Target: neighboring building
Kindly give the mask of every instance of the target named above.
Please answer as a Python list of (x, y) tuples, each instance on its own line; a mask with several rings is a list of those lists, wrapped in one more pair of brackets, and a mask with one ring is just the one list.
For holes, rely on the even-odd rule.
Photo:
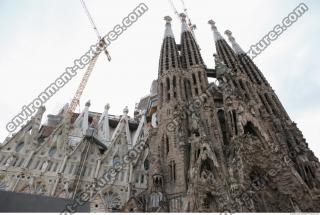
[[(82, 113), (73, 115), (71, 128), (67, 130), (64, 122), (67, 105), (56, 115), (49, 115), (46, 125), (40, 125), (45, 109), (41, 108), (37, 113), (18, 133), (7, 139), (0, 149), (0, 189), (4, 190), (71, 199), (84, 190), (89, 192), (90, 211), (95, 212), (115, 211), (166, 212), (283, 212), (320, 211), (320, 165), (297, 126), (289, 117), (274, 91), (258, 68), (235, 41), (230, 31), (225, 31), (232, 45), (232, 49), (218, 31), (213, 21), (208, 22), (212, 27), (217, 54), (215, 58), (215, 69), (208, 69), (203, 61), (199, 47), (186, 21), (186, 16), (181, 13), (182, 31), (180, 44), (176, 44), (171, 27), (171, 17), (165, 17), (166, 23), (165, 34), (161, 51), (158, 79), (152, 83), (150, 95), (141, 99), (134, 112), (134, 118), (128, 117), (128, 108), (124, 109), (123, 115), (118, 117), (109, 115), (107, 105), (103, 114), (89, 112), (89, 101)], [(116, 164), (122, 161), (140, 141), (146, 142), (144, 150), (136, 155), (132, 162), (120, 170), (113, 183), (108, 183), (96, 192), (99, 182), (105, 173)], [(215, 78), (217, 83), (209, 83), (208, 77)]]

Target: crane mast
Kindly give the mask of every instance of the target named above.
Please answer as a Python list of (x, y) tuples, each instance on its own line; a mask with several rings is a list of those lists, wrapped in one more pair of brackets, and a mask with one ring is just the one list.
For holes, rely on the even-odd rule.
[(77, 89), (76, 93), (73, 98), (67, 112), (68, 112), (69, 115), (72, 115), (80, 101), (80, 99), (82, 95), (88, 81), (96, 63), (99, 56), (101, 52), (104, 51), (107, 56), (110, 62), (111, 58), (106, 48), (106, 44), (104, 38), (102, 38), (90, 13), (84, 1), (85, 0), (80, 0), (80, 1), (85, 12), (88, 17), (91, 24), (94, 30), (97, 35), (99, 43), (100, 43), (100, 47), (103, 47), (102, 51), (100, 51), (90, 60), (89, 64), (85, 73)]
[(85, 73), (80, 83), (74, 96), (73, 97), (71, 102), (66, 112), (65, 121), (65, 125), (64, 130), (65, 138), (64, 142), (67, 144), (69, 140), (68, 136), (71, 125), (72, 116), (76, 109), (76, 108), (79, 104), (81, 97), (91, 75), (98, 58), (102, 51), (105, 53), (109, 61), (111, 61), (111, 57), (106, 49), (107, 47), (105, 40), (101, 37), (99, 32), (88, 9), (84, 1), (85, 0), (80, 0), (86, 14), (87, 15), (94, 30), (97, 35), (99, 43), (99, 46), (102, 47), (102, 50), (95, 54), (90, 61)]

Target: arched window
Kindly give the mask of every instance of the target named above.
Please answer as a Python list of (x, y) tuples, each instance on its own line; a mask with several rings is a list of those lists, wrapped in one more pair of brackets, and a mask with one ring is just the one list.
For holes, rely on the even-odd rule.
[(175, 99), (177, 97), (176, 86), (177, 82), (176, 84), (177, 80), (176, 82), (176, 76), (173, 76), (173, 87), (174, 95), (173, 95)]
[(21, 143), (17, 144), (15, 151), (16, 149), (16, 152), (20, 152), (21, 150), (24, 146), (24, 142), (19, 142)]
[(169, 78), (166, 78), (166, 89), (167, 93), (166, 91), (167, 95), (167, 101), (170, 101), (170, 82)]
[(235, 110), (232, 111), (233, 117), (234, 126), (235, 130), (235, 134), (238, 135), (237, 121), (237, 117), (236, 112)]
[(192, 98), (192, 94), (190, 81), (186, 79), (185, 80), (185, 89), (186, 99), (188, 100)]
[(144, 162), (144, 168), (147, 172), (148, 171), (150, 166), (149, 161), (147, 158)]
[(48, 153), (49, 157), (51, 157), (56, 153), (57, 149), (54, 145), (53, 147), (51, 147)]
[(174, 183), (176, 180), (176, 165), (175, 161), (170, 161), (169, 164), (169, 177), (170, 181)]
[(170, 148), (169, 140), (168, 136), (166, 134), (166, 151), (168, 155), (170, 149), (169, 146)]
[(197, 82), (196, 79), (195, 74), (192, 74), (193, 84), (195, 84), (196, 86)]
[(228, 145), (227, 133), (227, 129), (225, 115), (223, 110), (219, 110), (218, 113), (218, 118), (221, 130), (223, 135), (223, 139), (224, 145)]
[(120, 160), (120, 159), (118, 155), (115, 155), (113, 159), (113, 166), (114, 166), (121, 161)]
[(246, 134), (250, 134), (254, 136), (258, 137), (258, 132), (257, 130), (252, 123), (253, 122), (248, 121), (246, 125), (244, 127), (244, 133)]

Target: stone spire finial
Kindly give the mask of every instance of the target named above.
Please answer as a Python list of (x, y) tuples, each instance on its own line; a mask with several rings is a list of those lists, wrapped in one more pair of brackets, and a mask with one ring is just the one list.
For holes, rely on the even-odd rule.
[(228, 37), (228, 38), (231, 43), (234, 50), (236, 54), (243, 54), (245, 53), (238, 43), (237, 43), (235, 39), (232, 35), (232, 32), (230, 30), (226, 30), (225, 33)]
[(214, 33), (214, 39), (216, 43), (218, 40), (223, 40), (223, 38), (217, 28), (215, 24), (216, 24), (213, 20), (209, 20), (208, 23), (209, 24), (211, 25), (211, 28)]
[(89, 101), (87, 101), (85, 105), (86, 107), (90, 107), (91, 105), (90, 99)]
[(123, 114), (127, 115), (129, 112), (128, 106), (126, 106), (123, 111)]
[(180, 16), (182, 24), (182, 33), (185, 32), (189, 31), (188, 25), (186, 20), (187, 16), (183, 13), (181, 13)]
[(110, 108), (110, 104), (109, 103), (105, 105), (105, 109), (107, 112)]
[(165, 38), (169, 37), (174, 38), (174, 35), (172, 31), (171, 24), (172, 18), (169, 16), (165, 16), (164, 19), (166, 22), (166, 26), (164, 38)]

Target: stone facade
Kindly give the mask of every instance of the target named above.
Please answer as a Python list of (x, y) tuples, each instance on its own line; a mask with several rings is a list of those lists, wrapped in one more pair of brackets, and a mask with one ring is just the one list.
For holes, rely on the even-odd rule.
[[(35, 116), (18, 132), (4, 142), (0, 149), (0, 189), (4, 190), (65, 198), (73, 198), (83, 190), (92, 190), (89, 200), (92, 212), (118, 211), (161, 212), (308, 212), (320, 211), (320, 165), (297, 126), (289, 117), (274, 91), (254, 62), (243, 52), (230, 31), (226, 31), (232, 46), (228, 44), (219, 32), (213, 21), (209, 21), (213, 31), (216, 49), (215, 62), (215, 69), (210, 69), (204, 64), (199, 47), (186, 21), (186, 16), (181, 13), (182, 31), (180, 44), (176, 43), (171, 27), (171, 17), (165, 17), (166, 22), (165, 33), (161, 50), (158, 79), (152, 83), (150, 95), (141, 99), (134, 112), (134, 118), (128, 117), (128, 108), (124, 109), (123, 115), (118, 117), (109, 115), (107, 106), (102, 114), (89, 111), (89, 101), (82, 113), (73, 115), (71, 126), (66, 133), (65, 113), (67, 105), (56, 115), (49, 115), (46, 125), (40, 125), (45, 109), (41, 108)], [(105, 185), (94, 195), (99, 183), (105, 172), (123, 160), (142, 139), (145, 143), (144, 150), (118, 172), (115, 181)], [(208, 77), (216, 78), (217, 82), (209, 83)]]

